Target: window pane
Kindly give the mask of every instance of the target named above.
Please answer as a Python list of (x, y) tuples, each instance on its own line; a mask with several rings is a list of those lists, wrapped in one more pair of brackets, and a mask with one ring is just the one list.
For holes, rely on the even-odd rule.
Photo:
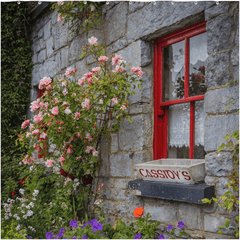
[(182, 41), (175, 44), (169, 46), (163, 49), (163, 102), (168, 101), (184, 98), (184, 72), (185, 71), (184, 64), (185, 45), (184, 41)]
[(208, 56), (207, 51), (207, 36), (206, 32), (202, 34), (200, 34), (189, 39), (189, 49), (190, 53), (189, 74), (189, 94), (190, 98), (191, 96), (202, 95), (206, 93), (207, 88), (205, 82), (205, 68), (206, 60)]
[(204, 110), (204, 102), (203, 100), (201, 101), (196, 101), (195, 104), (195, 130), (194, 134), (195, 138), (194, 151), (194, 158), (197, 159), (205, 159), (205, 155), (206, 153), (204, 150), (204, 121), (207, 115)]
[(189, 158), (189, 139), (190, 133), (189, 134), (190, 125), (189, 127), (190, 121), (190, 103), (186, 103), (182, 104), (172, 105), (168, 107), (168, 158)]

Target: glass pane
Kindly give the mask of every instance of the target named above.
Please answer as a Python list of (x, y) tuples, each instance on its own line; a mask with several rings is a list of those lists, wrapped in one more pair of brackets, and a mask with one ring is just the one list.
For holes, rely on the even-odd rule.
[(207, 51), (207, 36), (206, 31), (205, 33), (195, 36), (189, 39), (190, 62), (189, 69), (189, 97), (193, 96), (205, 94), (207, 89), (205, 82), (205, 70), (206, 60), (208, 56)]
[(183, 41), (176, 43), (167, 47), (163, 49), (163, 102), (168, 101), (184, 98), (184, 72), (185, 70), (184, 65), (185, 43), (186, 42)]
[(190, 121), (190, 103), (183, 103), (185, 104), (170, 105), (168, 111), (168, 158), (189, 158), (189, 139), (190, 133), (189, 134), (190, 125), (189, 127)]
[(201, 101), (196, 101), (195, 104), (195, 130), (194, 134), (195, 138), (194, 151), (194, 158), (197, 159), (205, 159), (205, 155), (206, 153), (204, 150), (204, 121), (207, 115), (204, 110), (204, 102), (203, 100)]

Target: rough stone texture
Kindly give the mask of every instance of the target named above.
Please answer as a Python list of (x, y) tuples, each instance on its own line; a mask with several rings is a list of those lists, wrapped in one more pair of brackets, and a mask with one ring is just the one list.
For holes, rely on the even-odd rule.
[(229, 57), (227, 53), (218, 53), (209, 57), (208, 57), (206, 65), (205, 73), (206, 79), (206, 83), (207, 87), (223, 85), (227, 83), (229, 80)]
[(44, 74), (44, 65), (42, 64), (37, 64), (39, 65), (34, 65), (32, 71), (32, 78), (31, 85), (34, 86), (38, 86), (40, 81), (44, 76), (45, 72)]
[(208, 185), (216, 185), (214, 184), (218, 183), (218, 181), (219, 179), (215, 177), (205, 176), (204, 182)]
[(130, 150), (134, 151), (139, 150), (143, 150), (144, 147), (152, 145), (150, 141), (151, 137), (151, 123), (150, 118), (146, 115), (138, 115), (132, 117), (133, 122), (131, 123), (126, 119), (123, 120), (120, 125), (119, 136), (119, 147), (121, 150), (125, 150), (129, 151)]
[(211, 153), (206, 155), (205, 158), (205, 164), (206, 174), (212, 176), (227, 176), (230, 174), (233, 167), (233, 164), (231, 156), (233, 154), (226, 152), (222, 152), (218, 153)]
[(237, 19), (236, 30), (235, 41), (235, 45), (239, 45), (239, 11), (238, 14)]
[(232, 190), (227, 187), (228, 179), (229, 178), (221, 178), (220, 177), (219, 182), (217, 186), (217, 195), (220, 196), (225, 194), (225, 192), (230, 191), (228, 190)]
[(126, 190), (120, 189), (111, 189), (111, 199), (118, 200), (126, 200), (126, 199), (128, 196), (128, 194)]
[(53, 37), (52, 37), (46, 41), (47, 55), (48, 58), (54, 51), (53, 38)]
[(39, 63), (43, 63), (45, 61), (46, 57), (46, 50), (43, 50), (39, 52), (38, 57), (38, 61)]
[(37, 54), (35, 54), (32, 56), (32, 60), (33, 64), (34, 64), (38, 63), (37, 56)]
[(66, 48), (62, 48), (61, 51), (61, 69), (66, 68), (64, 67), (68, 67), (69, 64), (68, 59), (69, 59), (68, 56), (68, 47), (64, 47)]
[(105, 4), (104, 7), (106, 10), (110, 10), (112, 8), (117, 4), (120, 2), (118, 1), (108, 1), (108, 4)]
[(43, 34), (44, 31), (42, 27), (38, 32), (38, 38), (40, 38), (44, 35)]
[(120, 39), (113, 44), (111, 52), (114, 53), (117, 51), (118, 51), (127, 45), (127, 41), (124, 37), (123, 39)]
[(97, 61), (96, 60), (92, 55), (91, 55), (87, 57), (87, 64), (91, 64)]
[[(226, 108), (229, 103), (233, 103), (228, 110), (228, 111), (237, 110), (239, 109), (239, 86), (236, 86), (236, 87), (220, 89), (217, 89), (213, 91), (208, 92), (205, 94), (204, 103), (204, 109), (206, 113), (212, 113), (219, 112), (224, 113)], [(229, 98), (234, 98), (231, 100), (229, 100)], [(234, 102), (237, 101), (236, 103)]]
[(43, 39), (42, 38), (40, 39), (33, 44), (32, 47), (34, 54), (39, 52), (41, 49), (45, 48), (44, 44), (43, 43)]
[[(204, 142), (205, 144), (204, 148), (206, 152), (211, 151), (217, 151), (222, 142), (227, 143), (228, 138), (225, 140), (224, 138), (226, 135), (231, 133), (238, 129), (239, 118), (238, 115), (234, 114), (235, 115), (220, 116), (207, 118), (206, 117), (204, 126), (205, 126)], [(233, 140), (234, 145), (236, 141), (233, 138)], [(224, 151), (228, 148), (224, 147)]]
[[(184, 25), (179, 25), (180, 28), (184, 27), (187, 22), (189, 24), (193, 23), (193, 16), (199, 13), (208, 8), (215, 3), (213, 1), (209, 2), (205, 1), (204, 2), (200, 2), (196, 5), (192, 2), (182, 2), (184, 3), (178, 2), (173, 5), (168, 1), (156, 1), (155, 5), (151, 4), (147, 4), (140, 10), (129, 15), (128, 21), (127, 34), (127, 38), (129, 43), (130, 43), (140, 38), (144, 38), (153, 39), (160, 35), (163, 35), (171, 30), (167, 28), (174, 24), (179, 22), (184, 19), (188, 18), (189, 22), (185, 21)], [(161, 31), (164, 27), (165, 32)]]
[(88, 72), (88, 70), (86, 66), (86, 59), (82, 59), (84, 60), (81, 60), (77, 62), (76, 63), (77, 72), (76, 73), (76, 77), (82, 78), (84, 75), (84, 74)]
[(55, 60), (55, 64), (57, 71), (60, 71), (61, 67), (61, 52), (58, 52), (54, 57)]
[(126, 2), (121, 2), (107, 13), (106, 16), (105, 21), (105, 25), (106, 33), (105, 31), (106, 37), (106, 45), (108, 45), (120, 38), (124, 36), (126, 27), (127, 19), (127, 11), (128, 3)]
[(114, 214), (114, 204), (112, 202), (108, 201), (104, 201), (103, 206), (103, 210), (105, 214)]
[(111, 134), (111, 153), (116, 153), (118, 150), (118, 135), (116, 134)]
[(101, 150), (101, 157), (102, 161), (101, 163), (99, 175), (102, 176), (109, 176), (109, 151), (108, 153), (109, 140), (106, 136), (102, 136), (101, 139), (101, 144), (100, 142)]
[(55, 34), (55, 48), (56, 50), (63, 46), (67, 44), (68, 32), (68, 24), (67, 24), (60, 23), (58, 24), (53, 28), (55, 29), (51, 31), (55, 32), (52, 34)]
[(128, 113), (131, 114), (147, 113), (150, 113), (151, 112), (151, 108), (150, 108), (149, 104), (146, 104), (139, 103), (135, 104), (131, 104), (128, 109)]
[(144, 6), (144, 2), (133, 2), (130, 4), (129, 2), (129, 13), (135, 12), (137, 10), (143, 7)]
[[(94, 29), (90, 29), (87, 35), (88, 35), (87, 38), (88, 39), (92, 37), (93, 36), (97, 38), (97, 42), (101, 45), (104, 44), (104, 41), (102, 32), (100, 28), (101, 24), (98, 28), (100, 30)], [(89, 44), (89, 43), (87, 40), (86, 43), (84, 45), (84, 47), (87, 42), (88, 46)]]
[(48, 39), (51, 35), (51, 27), (50, 29), (51, 25), (51, 21), (49, 21), (44, 27), (44, 40)]
[(85, 46), (85, 44), (87, 41), (86, 35), (82, 36), (79, 36), (74, 39), (71, 44), (69, 57), (69, 61), (72, 62), (78, 60), (80, 56), (83, 52), (83, 51), (80, 46)]
[(53, 25), (59, 21), (56, 19), (58, 19), (58, 15), (57, 11), (54, 11), (52, 14), (52, 25)]
[(234, 69), (234, 74), (233, 75), (234, 79), (239, 79), (239, 66), (235, 66)]
[(30, 101), (35, 101), (38, 97), (38, 88), (34, 87), (30, 90)]
[(129, 180), (127, 179), (116, 179), (115, 182), (115, 186), (114, 184), (115, 188), (119, 188), (126, 189), (128, 185)]
[(111, 155), (110, 158), (110, 175), (116, 177), (130, 177), (132, 172), (131, 171), (131, 160), (128, 154), (121, 154), (117, 155)]
[(219, 2), (219, 4), (211, 7), (211, 8), (206, 9), (205, 12), (205, 21), (208, 21), (213, 18), (223, 13), (227, 13), (229, 9), (229, 3), (225, 2)]
[(213, 200), (211, 204), (204, 204), (202, 208), (203, 212), (207, 213), (211, 213), (215, 212), (215, 211), (217, 207), (217, 202), (216, 204)]
[(29, 107), (27, 110), (27, 118), (28, 120), (33, 119), (34, 116), (33, 111), (32, 113)]
[(215, 52), (216, 52), (228, 49), (230, 44), (231, 32), (231, 28), (234, 22), (233, 23), (233, 18), (230, 17), (225, 15), (220, 15), (213, 20), (207, 23), (207, 28), (206, 26), (207, 34), (207, 50), (209, 55)]
[[(142, 77), (142, 80), (144, 80), (144, 82), (140, 84), (142, 84), (142, 88), (140, 89), (139, 90), (138, 85), (140, 82), (133, 84), (131, 84), (131, 91), (134, 91), (135, 93), (135, 95), (134, 96), (130, 95), (128, 98), (128, 99), (131, 103), (132, 104), (140, 102), (141, 103), (150, 103), (150, 91), (151, 85), (150, 80), (148, 76), (144, 74)], [(134, 90), (134, 86), (135, 84), (136, 88)]]
[(233, 65), (234, 66), (238, 66), (239, 64), (239, 46), (235, 46), (232, 51), (231, 54), (231, 61)]
[(165, 222), (176, 221), (178, 220), (177, 215), (177, 211), (174, 209), (168, 206), (157, 206), (150, 204), (146, 203), (145, 202), (144, 207), (145, 212), (149, 212), (151, 215), (151, 220), (156, 220), (161, 222)]
[(138, 164), (150, 161), (152, 161), (150, 154), (149, 154), (146, 152), (140, 152), (138, 153), (134, 153), (133, 157), (134, 161), (134, 167), (136, 163), (137, 164)]
[(191, 229), (198, 229), (200, 230), (203, 224), (201, 218), (200, 206), (199, 208), (198, 206), (185, 203), (181, 203), (180, 205), (179, 203), (179, 218), (183, 221), (186, 226), (186, 228)]

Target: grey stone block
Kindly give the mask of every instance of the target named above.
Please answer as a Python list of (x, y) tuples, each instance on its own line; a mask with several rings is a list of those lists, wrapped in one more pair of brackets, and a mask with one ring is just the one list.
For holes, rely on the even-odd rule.
[(227, 186), (229, 179), (227, 178), (221, 178), (220, 177), (219, 182), (217, 185), (217, 195), (218, 197), (224, 195), (225, 193), (226, 192), (230, 190), (231, 190), (232, 192), (232, 188), (230, 189), (227, 187)]
[(61, 69), (68, 67), (69, 64), (68, 59), (69, 59), (68, 56), (68, 47), (64, 47), (66, 48), (62, 48), (61, 51)]
[(33, 27), (33, 30), (30, 36), (31, 36), (31, 40), (34, 42), (32, 43), (36, 42), (38, 35), (37, 37), (37, 33)]
[(55, 10), (52, 14), (52, 25), (53, 25), (59, 21), (57, 20), (58, 18), (58, 12), (56, 11)]
[(220, 15), (213, 20), (207, 23), (206, 29), (207, 31), (207, 50), (208, 54), (212, 54), (212, 53), (228, 49), (230, 45), (231, 31), (231, 29), (233, 25), (233, 18), (230, 17), (226, 15)]
[(150, 90), (151, 86), (149, 77), (148, 76), (144, 74), (141, 79), (145, 81), (144, 82), (140, 84), (142, 84), (142, 88), (140, 89), (139, 90), (138, 85), (139, 83), (136, 84), (135, 83), (136, 87), (134, 90), (134, 84), (131, 84), (131, 91), (133, 91), (135, 92), (135, 96), (129, 95), (128, 99), (131, 103), (132, 104), (139, 102), (142, 103), (150, 103), (151, 98), (150, 97)]
[(41, 79), (45, 76), (45, 72), (44, 65), (42, 64), (37, 64), (39, 65), (34, 65), (32, 71), (32, 78), (31, 85), (34, 86), (38, 86), (40, 82)]
[[(221, 226), (225, 226), (225, 222), (227, 218), (218, 216), (205, 215), (204, 218), (204, 231), (209, 232), (217, 232), (219, 231), (218, 227)], [(230, 226), (226, 229), (223, 230), (223, 233), (226, 234), (232, 234), (232, 233), (234, 229), (234, 223), (233, 225), (231, 220), (230, 222)]]
[(55, 74), (57, 74), (56, 62), (54, 56), (48, 59), (48, 60), (44, 62), (44, 71), (43, 75), (48, 77), (52, 77), (50, 78), (54, 77)]
[(141, 104), (137, 103), (135, 104), (131, 104), (128, 109), (128, 113), (131, 114), (147, 113), (151, 113), (151, 109), (149, 105), (150, 104)]
[(205, 10), (205, 21), (208, 21), (213, 18), (218, 16), (219, 15), (223, 13), (227, 13), (229, 9), (230, 5), (229, 2), (219, 2), (219, 4), (211, 7)]
[(36, 64), (38, 62), (37, 58), (37, 54), (35, 54), (32, 56), (32, 60), (33, 64)]
[(112, 8), (117, 4), (120, 2), (118, 1), (109, 1), (109, 4), (104, 5), (104, 7), (106, 10), (110, 10)]
[(207, 87), (216, 86), (220, 86), (226, 84), (229, 80), (229, 57), (227, 53), (220, 53), (218, 54), (213, 55), (209, 57), (208, 57), (206, 65), (205, 76), (206, 74), (206, 83)]
[(118, 188), (127, 189), (128, 184), (129, 180), (127, 179), (115, 179), (115, 188)]
[[(145, 152), (140, 152), (138, 153), (134, 153), (133, 157), (134, 161), (134, 167), (136, 163), (137, 164), (138, 164), (150, 161), (152, 161), (150, 154), (149, 154)], [(137, 170), (136, 168), (135, 170)]]
[(43, 63), (45, 61), (46, 57), (46, 50), (45, 49), (41, 51), (40, 51), (38, 55), (38, 62)]
[(43, 28), (41, 28), (38, 32), (38, 38), (41, 38), (43, 35)]
[(151, 122), (150, 118), (146, 115), (138, 115), (131, 117), (133, 121), (134, 122), (130, 123), (127, 118), (123, 120), (120, 125), (119, 136), (119, 147), (121, 150), (125, 150), (130, 151), (128, 150), (134, 151), (139, 150), (143, 150), (143, 148), (151, 145)]
[(76, 73), (76, 77), (82, 78), (84, 75), (85, 74), (89, 71), (88, 70), (86, 66), (86, 59), (85, 59), (78, 61), (76, 64), (77, 71)]
[[(204, 135), (204, 148), (206, 152), (213, 151), (217, 151), (219, 147), (223, 142), (227, 144), (228, 139), (225, 140), (224, 138), (227, 134), (231, 134), (233, 132), (238, 129), (239, 118), (238, 115), (234, 114), (235, 115), (220, 116), (216, 117), (212, 117), (205, 119), (205, 121), (204, 128), (205, 126)], [(233, 144), (235, 144), (237, 140), (233, 139)], [(225, 148), (224, 146), (224, 150), (227, 150), (226, 146)]]
[(239, 79), (239, 66), (235, 66), (234, 69), (234, 75), (233, 73), (234, 79)]
[(48, 39), (51, 35), (51, 27), (50, 29), (51, 25), (51, 21), (47, 21), (49, 22), (44, 26), (44, 40)]
[(118, 135), (116, 134), (111, 134), (111, 153), (116, 153), (118, 150)]
[(226, 152), (222, 152), (218, 153), (211, 153), (206, 155), (205, 158), (205, 164), (206, 174), (212, 176), (227, 176), (230, 174), (233, 167), (233, 162), (231, 156), (233, 154)]
[(233, 65), (234, 66), (238, 66), (239, 64), (239, 46), (235, 46), (237, 47), (234, 47), (231, 53), (231, 61)]
[(111, 199), (118, 200), (126, 200), (128, 196), (128, 194), (126, 190), (120, 189), (111, 189)]
[(126, 38), (122, 38), (124, 39), (120, 39), (113, 44), (111, 52), (114, 53), (119, 50), (123, 48), (125, 45), (126, 47), (127, 42)]
[(129, 2), (129, 13), (135, 12), (137, 10), (143, 7), (144, 6), (144, 2), (133, 2), (130, 4)]
[[(129, 15), (128, 22), (127, 30), (127, 34), (128, 44), (138, 39), (142, 38), (151, 40), (156, 38), (158, 36), (163, 35), (169, 32), (171, 30), (167, 27), (172, 27), (171, 31), (174, 31), (172, 26), (177, 23), (180, 23), (179, 27), (181, 28), (185, 27), (185, 24), (189, 24), (193, 23), (193, 18), (199, 13), (206, 9), (215, 4), (215, 1), (206, 1), (200, 2), (200, 0), (196, 6), (193, 2), (179, 2), (173, 5), (168, 1), (156, 1), (156, 4), (147, 4), (140, 10)], [(183, 23), (182, 19), (189, 19)]]
[(56, 50), (60, 48), (61, 47), (65, 46), (67, 44), (68, 34), (68, 23), (67, 23), (63, 25), (63, 21), (62, 23), (56, 24), (55, 29), (54, 27), (53, 31), (55, 35), (55, 48)]
[(35, 101), (38, 97), (38, 88), (34, 87), (31, 89), (30, 90), (30, 101)]
[(97, 61), (92, 55), (91, 55), (87, 57), (87, 64), (91, 64)]
[(125, 34), (127, 19), (127, 10), (128, 6), (127, 2), (122, 2), (112, 9), (106, 14), (105, 22), (105, 26), (106, 32), (105, 30), (106, 41), (106, 45), (108, 45), (120, 38), (122, 38)]
[[(229, 105), (227, 104), (233, 103), (228, 110), (228, 111), (237, 110), (239, 109), (239, 86), (236, 86), (236, 87), (220, 89), (217, 89), (213, 91), (208, 92), (205, 94), (204, 105), (204, 109), (206, 113), (212, 113), (219, 112), (224, 113), (226, 108)], [(230, 100), (229, 99), (229, 98), (234, 98)], [(237, 101), (236, 103), (234, 102)]]
[(208, 176), (206, 176), (204, 180), (204, 182), (208, 185), (213, 185), (213, 186), (217, 183), (218, 183), (219, 178)]
[(103, 206), (103, 212), (108, 215), (110, 214), (114, 214), (114, 204), (112, 202), (108, 201), (104, 201)]
[(34, 116), (33, 111), (32, 113), (29, 107), (27, 109), (27, 118), (28, 120), (33, 119)]
[(179, 204), (179, 218), (183, 221), (186, 226), (187, 229), (194, 229), (200, 230), (203, 224), (201, 219), (201, 215), (200, 206), (191, 205), (187, 203), (183, 203)]
[(87, 39), (86, 35), (83, 35), (76, 37), (72, 42), (71, 44), (69, 57), (69, 61), (72, 62), (78, 60), (79, 60), (80, 55), (83, 53), (82, 47), (83, 49), (87, 41)]
[(102, 161), (101, 163), (99, 175), (102, 176), (109, 176), (109, 150), (108, 152), (109, 146), (109, 140), (106, 136), (102, 136), (101, 139), (100, 145), (101, 149), (101, 157)]
[(46, 41), (47, 53), (47, 57), (49, 57), (54, 51), (53, 41), (53, 37), (52, 37)]
[(153, 205), (145, 201), (144, 202), (144, 208), (145, 212), (149, 212), (151, 215), (151, 220), (157, 220), (155, 221), (165, 222), (176, 221), (178, 220), (177, 216), (177, 212), (176, 209), (172, 208), (168, 206), (159, 206)]
[(131, 160), (128, 154), (120, 154), (115, 156), (113, 155), (110, 156), (110, 175), (116, 177), (130, 177), (132, 173), (131, 170)]
[(237, 21), (236, 28), (235, 41), (235, 45), (237, 45), (238, 47), (239, 43), (239, 9), (238, 12)]
[(145, 41), (140, 41), (141, 55), (141, 64), (142, 68), (144, 66), (146, 66), (151, 63), (152, 60), (151, 55), (150, 43)]
[[(87, 37), (88, 39), (92, 37), (92, 36), (98, 39), (97, 40), (97, 41), (99, 44), (100, 45), (104, 44), (104, 41), (102, 32), (100, 28), (101, 24), (98, 28), (99, 28), (99, 30), (95, 29), (90, 29), (88, 32)], [(89, 45), (89, 44), (88, 40), (86, 43)], [(102, 24), (102, 22), (99, 23)], [(84, 45), (85, 47), (85, 44)]]
[(42, 37), (41, 39), (40, 39), (33, 44), (32, 47), (34, 54), (38, 52), (45, 47), (43, 41)]

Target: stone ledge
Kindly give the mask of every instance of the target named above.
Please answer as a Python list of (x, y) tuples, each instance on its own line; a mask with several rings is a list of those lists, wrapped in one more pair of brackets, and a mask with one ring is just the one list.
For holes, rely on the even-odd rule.
[(172, 183), (168, 183), (151, 181), (137, 180), (132, 181), (128, 182), (128, 187), (133, 195), (143, 196), (157, 198), (177, 201), (193, 203), (200, 204), (205, 204), (200, 199), (207, 198), (211, 198), (215, 195), (215, 190), (214, 186), (209, 186), (204, 183), (197, 184), (193, 185), (188, 185)]

